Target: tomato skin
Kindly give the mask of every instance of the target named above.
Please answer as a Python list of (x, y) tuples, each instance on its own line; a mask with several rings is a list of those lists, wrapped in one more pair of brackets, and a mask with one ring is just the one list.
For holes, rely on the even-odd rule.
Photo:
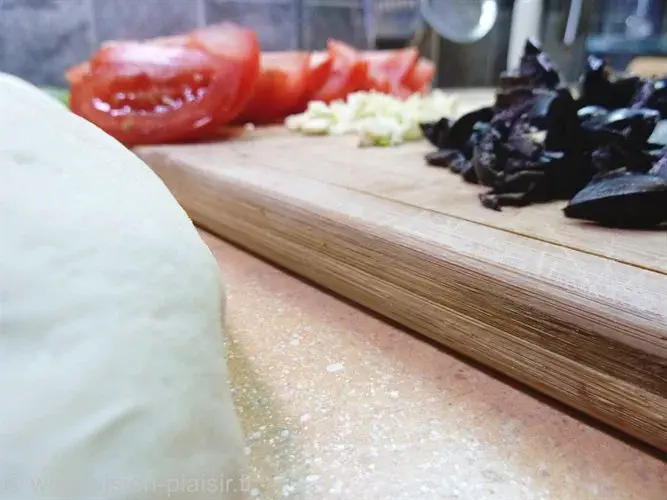
[(366, 89), (387, 93), (403, 98), (411, 95), (410, 87), (406, 82), (413, 70), (419, 58), (419, 54), (416, 48), (408, 48), (397, 50), (366, 51), (362, 54), (368, 65), (368, 80), (366, 85)]
[(312, 52), (310, 56), (308, 82), (306, 99), (310, 101), (310, 96), (315, 94), (318, 90), (322, 88), (327, 81), (331, 73), (333, 67), (334, 59), (330, 52), (326, 51)]
[(300, 105), (308, 88), (310, 69), (310, 54), (305, 52), (264, 52), (261, 56), (261, 73), (252, 98), (238, 117), (237, 122), (248, 122), (260, 124), (274, 122), (284, 118)]
[(310, 54), (306, 86), (305, 92), (295, 107), (289, 111), (288, 115), (305, 111), (309, 102), (311, 101), (316, 92), (320, 90), (327, 81), (331, 73), (333, 65), (333, 59), (330, 53), (326, 51), (315, 51)]
[(331, 55), (333, 59), (332, 68), (329, 77), (324, 85), (311, 96), (312, 100), (320, 100), (325, 102), (329, 102), (339, 99), (345, 99), (348, 94), (365, 88), (367, 81), (367, 76), (368, 64), (354, 48), (342, 42), (335, 40), (329, 40), (328, 45), (328, 51)]
[[(215, 110), (212, 119), (203, 120), (197, 124), (196, 136), (208, 137), (215, 134), (216, 130), (232, 121), (243, 109), (251, 98), (259, 76), (260, 66), (260, 48), (256, 33), (229, 22), (224, 22), (194, 31), (188, 34), (161, 37), (142, 42), (130, 41), (115, 41), (105, 42), (91, 60), (71, 68), (66, 72), (66, 78), (73, 88), (87, 74), (94, 70), (97, 74), (103, 71), (109, 75), (115, 72), (128, 72), (130, 65), (134, 65), (134, 71), (148, 74), (157, 67), (158, 78), (173, 70), (177, 75), (182, 69), (177, 61), (172, 61), (168, 64), (157, 64), (152, 58), (164, 53), (158, 52), (151, 55), (149, 47), (156, 46), (190, 49), (209, 54), (215, 62), (212, 66), (228, 76), (226, 93), (232, 91), (234, 95), (233, 106), (227, 100)], [(81, 89), (77, 88), (77, 94), (81, 96)], [(140, 59), (143, 53), (146, 57)]]
[(178, 141), (197, 138), (221, 109), (231, 109), (236, 97), (234, 81), (240, 77), (233, 66), (223, 68), (215, 58), (205, 51), (181, 46), (165, 46), (134, 42), (103, 47), (90, 61), (90, 71), (72, 86), (70, 97), (70, 107), (72, 111), (93, 123), (126, 145), (151, 144)]
[(90, 72), (90, 65), (87, 61), (73, 66), (67, 69), (65, 75), (65, 79), (70, 85), (74, 85), (81, 80), (84, 76)]
[(236, 99), (235, 104), (231, 110), (222, 112), (214, 121), (209, 128), (212, 129), (224, 125), (238, 117), (253, 96), (255, 87), (259, 80), (261, 67), (260, 58), (260, 44), (254, 31), (239, 26), (230, 22), (224, 22), (193, 31), (188, 38), (188, 45), (197, 48), (203, 49), (217, 58), (225, 65), (234, 65), (241, 76), (236, 92)]
[(389, 94), (391, 86), (389, 76), (385, 70), (385, 65), (388, 58), (390, 57), (391, 51), (367, 51), (363, 53), (363, 57), (367, 64), (367, 81), (364, 90), (371, 91), (372, 90)]
[[(91, 59), (97, 59), (98, 62), (102, 62), (104, 53), (112, 47), (118, 47), (123, 45), (152, 44), (171, 46), (186, 46), (189, 39), (187, 35), (176, 35), (172, 36), (161, 37), (142, 42), (136, 41), (107, 41), (102, 43), (101, 46)], [(91, 61), (85, 61), (68, 68), (65, 75), (66, 81), (71, 85), (76, 84), (83, 76), (91, 71)]]
[(419, 60), (407, 77), (405, 83), (407, 86), (415, 92), (426, 93), (431, 90), (432, 81), (436, 72), (435, 64), (431, 61), (425, 58), (420, 58)]

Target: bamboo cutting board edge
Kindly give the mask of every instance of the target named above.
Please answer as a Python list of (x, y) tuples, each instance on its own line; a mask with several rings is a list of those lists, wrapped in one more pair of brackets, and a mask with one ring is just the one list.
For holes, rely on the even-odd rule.
[(667, 274), (667, 231), (619, 231), (565, 218), (560, 210), (565, 203), (538, 204), (523, 208), (508, 208), (498, 213), (482, 207), (477, 196), (485, 189), (463, 182), (460, 177), (446, 170), (425, 165), (423, 155), (431, 149), (422, 142), (405, 144), (398, 148), (357, 148), (352, 137), (302, 137), (280, 128), (268, 128), (251, 132), (234, 141), (195, 145), (159, 146), (160, 153), (190, 164), (209, 165), (213, 168), (223, 168), (227, 165), (251, 165), (302, 176), (395, 202), (410, 205), (539, 240), (638, 266)]
[[(568, 290), (566, 285), (549, 289), (528, 273), (523, 278), (542, 299), (533, 298), (531, 306), (509, 300), (511, 307), (498, 312), (493, 293), (499, 292), (488, 279), (488, 301), (466, 315), (456, 310), (458, 297), (431, 297), (433, 291), (410, 289), (410, 275), (382, 276), (373, 263), (384, 258), (376, 252), (384, 241), (376, 239), (378, 228), (396, 226), (395, 209), (402, 213), (412, 227), (421, 220), (424, 224), (445, 223), (447, 216), (396, 206), (389, 201), (364, 199), (364, 195), (296, 176), (254, 167), (227, 167), (214, 172), (191, 165), (180, 165), (152, 150), (144, 152), (143, 158), (154, 168), (197, 223), (290, 269), (434, 339), (663, 449), (667, 450), (667, 398), (658, 389), (665, 381), (665, 332), (659, 322), (666, 319), (659, 309), (634, 304), (624, 310), (623, 302), (608, 296), (599, 300), (603, 315), (591, 308), (582, 290)], [(545, 314), (549, 321), (560, 308), (562, 318), (558, 320), (577, 334), (611, 340), (619, 334), (611, 328), (616, 323), (624, 337), (619, 345), (626, 345), (633, 355), (650, 352), (660, 354), (648, 364), (654, 369), (653, 379), (639, 383), (626, 373), (636, 361), (629, 358), (615, 364), (602, 356), (598, 344), (586, 354), (602, 362), (613, 363), (603, 371), (592, 369), (576, 357), (583, 353), (557, 353), (541, 347), (540, 336), (530, 332), (530, 326), (516, 321), (511, 326), (524, 332), (525, 338), (496, 324), (489, 314), (503, 313), (510, 317)], [(430, 234), (414, 234), (403, 225), (394, 235), (399, 240), (385, 256), (384, 265), (401, 272), (396, 253), (420, 247), (416, 260), (429, 256), (436, 277), (473, 282), (484, 278), (484, 274), (465, 277), (462, 265), (445, 268), (453, 253), (442, 255), (442, 242), (428, 240)], [(660, 288), (665, 276), (632, 268), (633, 272), (644, 272), (649, 281), (641, 286), (628, 282), (627, 289), (653, 291), (661, 301)], [(598, 272), (604, 281), (609, 266), (619, 269), (624, 264), (600, 262)], [(510, 265), (497, 263), (489, 268), (502, 280)], [(553, 257), (546, 256), (544, 264), (551, 274), (564, 263), (554, 264)], [(373, 214), (375, 227), (354, 226)], [(508, 244), (520, 236), (498, 231)], [(578, 311), (563, 311), (563, 306), (584, 303)], [(343, 223), (337, 227), (330, 225), (334, 212)], [(468, 242), (468, 254), (475, 248), (475, 242)], [(453, 329), (443, 334), (442, 324)], [(461, 228), (473, 224), (457, 221)], [(514, 293), (513, 287), (506, 287), (506, 294)], [(379, 210), (373, 203), (383, 205), (386, 211)], [(586, 254), (586, 259), (604, 260)], [(428, 277), (421, 276), (422, 283), (428, 283)], [(332, 193), (327, 200), (322, 193)], [(459, 264), (465, 263), (460, 253)]]

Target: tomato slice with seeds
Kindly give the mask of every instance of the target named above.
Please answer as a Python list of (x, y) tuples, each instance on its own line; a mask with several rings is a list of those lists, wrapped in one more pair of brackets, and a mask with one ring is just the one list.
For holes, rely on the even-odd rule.
[(261, 56), (261, 70), (259, 79), (252, 98), (247, 104), (237, 121), (241, 122), (262, 123), (271, 123), (283, 118), (300, 105), (308, 88), (310, 68), (310, 54), (303, 52), (263, 52)]
[(324, 85), (316, 92), (312, 95), (312, 100), (320, 100), (325, 102), (329, 102), (339, 99), (345, 99), (349, 93), (364, 89), (367, 81), (367, 62), (362, 58), (360, 53), (352, 47), (342, 42), (335, 40), (328, 40), (328, 51), (331, 55), (333, 62), (329, 77)]
[(90, 71), (72, 86), (70, 98), (70, 106), (73, 112), (85, 118), (128, 146), (178, 141), (196, 137), (216, 118), (231, 111), (235, 105), (241, 77), (235, 64), (225, 66), (216, 58), (203, 50), (175, 45), (163, 45), (133, 42), (109, 45), (101, 49), (90, 61)]

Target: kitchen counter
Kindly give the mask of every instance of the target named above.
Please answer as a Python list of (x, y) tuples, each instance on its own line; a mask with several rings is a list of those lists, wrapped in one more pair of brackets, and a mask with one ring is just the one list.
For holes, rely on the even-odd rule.
[(498, 378), (417, 337), (304, 282), (206, 233), (201, 233), (220, 263), (228, 294), (229, 367), (237, 406), (246, 436), (255, 498), (382, 500), (501, 499), (523, 500), (554, 499), (663, 500), (667, 489), (667, 463), (577, 419)]

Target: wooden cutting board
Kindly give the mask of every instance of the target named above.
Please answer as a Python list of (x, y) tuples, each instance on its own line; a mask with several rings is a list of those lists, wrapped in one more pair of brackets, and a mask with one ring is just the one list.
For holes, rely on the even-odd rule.
[[(353, 137), (303, 137), (277, 128), (254, 131), (221, 143), (137, 148), (137, 153), (160, 175), (195, 223), (375, 311), (649, 443), (667, 452), (667, 231), (618, 231), (567, 220), (562, 214), (563, 202), (495, 212), (482, 208), (477, 197), (482, 188), (468, 185), (449, 171), (425, 166), (422, 155), (431, 149), (423, 142), (387, 149), (358, 149)], [(489, 93), (469, 95), (464, 110), (490, 98)]]

